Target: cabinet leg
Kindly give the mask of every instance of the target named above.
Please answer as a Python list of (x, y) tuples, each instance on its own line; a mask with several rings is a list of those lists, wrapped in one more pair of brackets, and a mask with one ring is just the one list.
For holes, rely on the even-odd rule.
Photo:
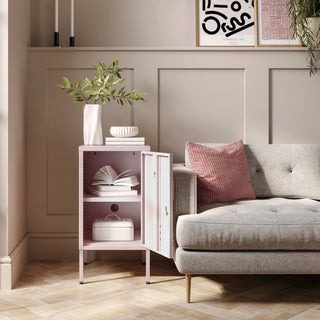
[(83, 284), (83, 279), (84, 263), (84, 254), (83, 250), (79, 250), (79, 283), (82, 284)]
[(83, 251), (84, 257), (84, 264), (87, 265), (88, 263), (88, 256), (87, 258), (88, 254), (87, 256), (87, 251)]
[(145, 253), (146, 255), (146, 284), (150, 284), (150, 250), (147, 249)]

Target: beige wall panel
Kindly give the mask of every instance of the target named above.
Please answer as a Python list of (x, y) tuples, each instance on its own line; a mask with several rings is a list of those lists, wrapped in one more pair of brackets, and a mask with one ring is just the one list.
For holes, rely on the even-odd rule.
[[(77, 215), (78, 187), (78, 146), (83, 144), (83, 133), (82, 129), (83, 109), (83, 103), (73, 103), (70, 96), (55, 85), (62, 82), (62, 77), (66, 75), (72, 83), (86, 76), (90, 78), (94, 74), (93, 70), (50, 69), (47, 73), (47, 170), (47, 214), (51, 215), (60, 214), (70, 214)], [(132, 125), (133, 109), (129, 107), (118, 105), (113, 102), (102, 107), (102, 117), (103, 137), (110, 135), (109, 130), (111, 125)], [(129, 88), (133, 88), (133, 70), (125, 70), (122, 74), (126, 81), (122, 84)]]
[(320, 131), (319, 120), (320, 116), (319, 99), (319, 91), (320, 75), (318, 72), (315, 76), (310, 77), (306, 69), (277, 69), (270, 71), (271, 95), (271, 110), (270, 143), (320, 143)]
[[(188, 46), (195, 45), (195, 0), (133, 0), (75, 0), (75, 40), (77, 46)], [(32, 0), (32, 46), (53, 46), (54, 21), (54, 0)], [(70, 1), (59, 1), (59, 18), (60, 46), (69, 46), (70, 24)]]
[(160, 151), (174, 153), (174, 162), (184, 162), (184, 146), (187, 141), (200, 142), (231, 142), (244, 138), (244, 70), (213, 69), (211, 70), (179, 70), (160, 70), (159, 111), (159, 147)]
[[(38, 57), (34, 57), (35, 59), (29, 59), (28, 103), (27, 129), (28, 137), (28, 159), (27, 163), (28, 167), (28, 232), (41, 231), (47, 231), (56, 230), (60, 232), (73, 231), (77, 231), (77, 217), (74, 215), (57, 216), (53, 215), (48, 215), (47, 196), (47, 176), (49, 172), (48, 167), (48, 156), (49, 152), (48, 143), (49, 124), (48, 117), (48, 104), (51, 104), (48, 100), (47, 83), (47, 74), (51, 64), (46, 61), (44, 61)], [(66, 159), (67, 166), (77, 165), (71, 159)], [(58, 88), (54, 85), (52, 89), (63, 96), (63, 92), (59, 92)], [(74, 120), (81, 111), (77, 110), (72, 119)], [(68, 136), (74, 130), (70, 130), (70, 132), (63, 140), (67, 140)], [(61, 123), (57, 123), (57, 132)], [(77, 124), (73, 123), (73, 128), (77, 128)], [(54, 193), (51, 197), (55, 197)], [(71, 103), (71, 108), (74, 107)]]

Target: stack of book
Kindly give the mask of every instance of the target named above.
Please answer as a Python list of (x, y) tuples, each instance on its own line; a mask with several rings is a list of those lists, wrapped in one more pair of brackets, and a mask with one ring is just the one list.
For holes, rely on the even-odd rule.
[(138, 178), (134, 175), (130, 175), (130, 170), (127, 170), (118, 175), (113, 168), (109, 164), (99, 169), (96, 173), (93, 179), (89, 192), (100, 197), (117, 196), (134, 196), (138, 194), (138, 191), (131, 188), (139, 184)]
[(143, 137), (106, 137), (105, 140), (105, 145), (144, 145), (145, 143), (145, 138)]

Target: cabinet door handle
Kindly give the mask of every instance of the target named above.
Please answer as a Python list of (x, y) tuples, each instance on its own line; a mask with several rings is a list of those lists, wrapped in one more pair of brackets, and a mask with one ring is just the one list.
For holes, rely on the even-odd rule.
[(166, 205), (165, 208), (166, 216), (168, 216), (168, 210)]

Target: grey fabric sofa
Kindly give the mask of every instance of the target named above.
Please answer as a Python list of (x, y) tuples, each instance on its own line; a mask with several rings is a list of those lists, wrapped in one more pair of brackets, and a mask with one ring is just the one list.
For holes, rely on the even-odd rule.
[[(177, 217), (176, 232), (177, 248), (175, 258), (175, 262), (179, 272), (186, 275), (187, 291), (187, 301), (190, 302), (191, 274), (320, 274), (320, 202), (316, 201), (320, 198), (320, 145), (245, 145), (245, 149), (251, 180), (257, 199), (253, 200), (241, 200), (224, 203), (214, 203), (198, 208), (196, 204), (196, 175), (192, 171), (186, 154), (186, 163), (184, 167), (178, 166), (174, 168), (175, 190), (175, 201), (174, 206)], [(206, 144), (202, 145), (214, 147), (222, 144)]]

